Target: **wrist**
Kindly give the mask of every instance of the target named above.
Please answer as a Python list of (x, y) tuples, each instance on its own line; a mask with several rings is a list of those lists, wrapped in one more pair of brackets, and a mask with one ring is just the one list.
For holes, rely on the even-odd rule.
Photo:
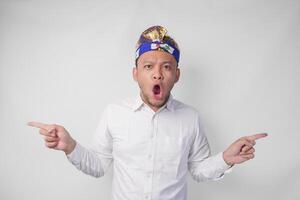
[(64, 151), (66, 155), (70, 154), (74, 149), (76, 145), (76, 141), (73, 139), (71, 139), (69, 145), (67, 145), (66, 149)]
[(235, 164), (231, 161), (229, 161), (231, 160), (227, 157), (225, 152), (223, 152), (223, 159), (228, 166), (232, 166)]

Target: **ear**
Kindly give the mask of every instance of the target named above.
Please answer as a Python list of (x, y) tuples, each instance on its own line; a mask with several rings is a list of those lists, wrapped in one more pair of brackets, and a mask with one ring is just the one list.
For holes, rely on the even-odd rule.
[(178, 66), (176, 69), (176, 73), (175, 77), (176, 75), (175, 79), (175, 83), (177, 83), (180, 77), (180, 70)]
[(137, 76), (138, 70), (137, 72), (137, 67), (133, 67), (132, 74), (133, 78), (137, 83)]

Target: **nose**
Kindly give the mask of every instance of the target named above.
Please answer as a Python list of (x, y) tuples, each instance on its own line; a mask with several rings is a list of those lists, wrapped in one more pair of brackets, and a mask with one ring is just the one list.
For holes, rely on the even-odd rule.
[(156, 80), (163, 80), (163, 77), (160, 71), (161, 70), (155, 70), (153, 74), (153, 79)]

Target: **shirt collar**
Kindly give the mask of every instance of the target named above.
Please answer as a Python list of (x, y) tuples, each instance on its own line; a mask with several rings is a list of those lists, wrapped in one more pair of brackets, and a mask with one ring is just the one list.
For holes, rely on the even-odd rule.
[[(136, 98), (136, 100), (132, 108), (133, 108), (133, 111), (137, 111), (140, 108), (145, 105), (145, 104), (142, 99), (139, 93)], [(168, 110), (173, 111), (174, 111), (173, 98), (172, 94), (170, 93), (169, 97), (167, 101), (162, 107), (161, 109), (163, 109), (165, 106)]]

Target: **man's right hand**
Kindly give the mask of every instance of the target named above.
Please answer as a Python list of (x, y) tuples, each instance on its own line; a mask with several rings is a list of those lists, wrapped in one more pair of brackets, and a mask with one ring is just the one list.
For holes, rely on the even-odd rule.
[(49, 148), (63, 151), (67, 154), (69, 154), (74, 150), (76, 143), (76, 142), (70, 135), (66, 129), (62, 126), (54, 124), (49, 125), (38, 122), (29, 122), (27, 125), (34, 127), (39, 128), (39, 133), (44, 136), (45, 145)]

